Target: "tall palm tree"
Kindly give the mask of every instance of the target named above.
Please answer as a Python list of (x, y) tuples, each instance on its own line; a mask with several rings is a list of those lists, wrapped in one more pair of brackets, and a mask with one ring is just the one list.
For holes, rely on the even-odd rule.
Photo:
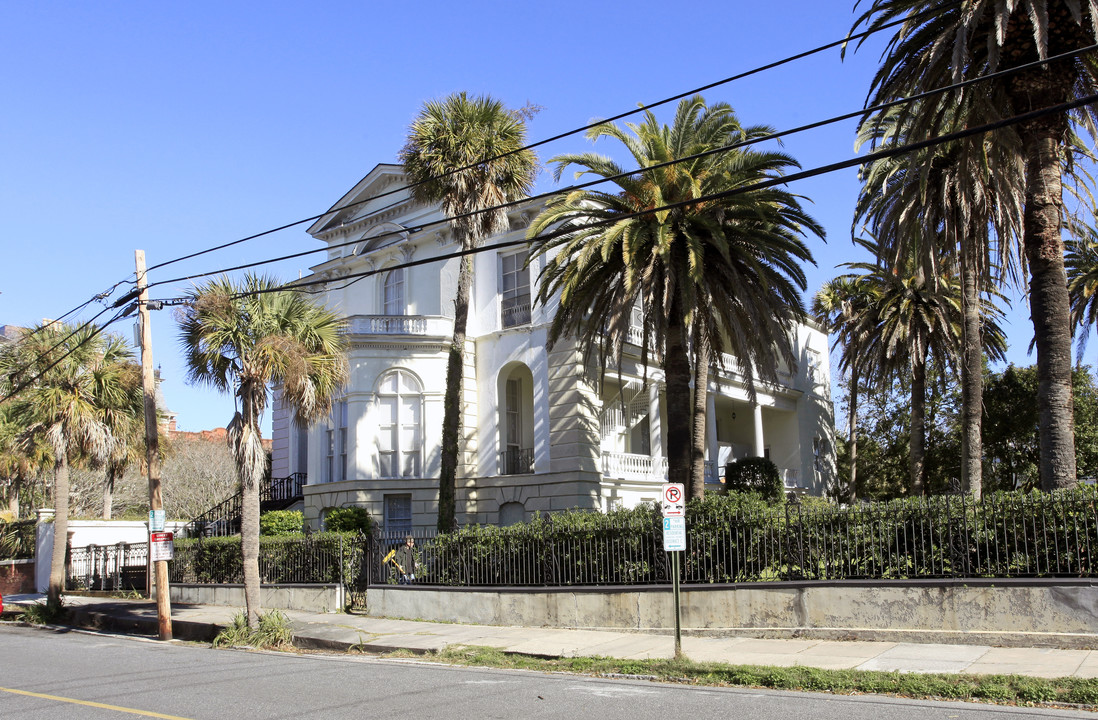
[[(958, 3), (943, 3), (938, 0), (873, 0), (855, 24), (874, 28), (904, 17), (908, 18), (891, 40), (873, 83), (871, 100), (874, 104), (1086, 47), (1095, 42), (1098, 11), (1093, 4), (1071, 0), (968, 0)], [(1072, 398), (1070, 308), (1064, 267), (1062, 177), (1061, 166), (1073, 119), (1094, 133), (1094, 107), (1083, 107), (1072, 117), (1065, 113), (1034, 118), (995, 133), (993, 141), (1014, 135), (1020, 143), (1025, 164), (1025, 189), (1022, 243), (1030, 279), (1029, 294), (1038, 356), (1042, 486), (1047, 490), (1076, 483)], [(1007, 117), (1096, 94), (1095, 58), (1089, 54), (1022, 71), (982, 88), (959, 90), (911, 110), (914, 136), (923, 137), (937, 135), (955, 114), (982, 105), (982, 112)]]
[[(464, 252), (474, 250), (485, 237), (508, 229), (507, 213), (499, 205), (528, 195), (538, 170), (535, 152), (525, 149), (527, 111), (507, 109), (501, 102), (486, 96), (470, 97), (462, 91), (439, 101), (427, 102), (411, 126), (400, 159), (411, 181), (413, 196), (424, 202), (441, 202), (443, 212), (453, 219), (453, 228)], [(460, 259), (457, 289), (454, 302), (454, 332), (448, 356), (442, 437), (438, 525), (440, 533), (456, 529), (455, 487), (461, 443), (461, 406), (470, 287), (472, 282), (472, 258), (468, 253)]]
[[(628, 173), (612, 159), (592, 153), (562, 155), (553, 159), (557, 179), (569, 165), (578, 167), (577, 175), (590, 174), (612, 179), (616, 191), (582, 190), (556, 196), (530, 226), (528, 235), (547, 262), (539, 283), (538, 301), (544, 303), (559, 292), (559, 307), (547, 334), (550, 347), (564, 337), (577, 338), (588, 351), (619, 358), (635, 304), (643, 304), (646, 331), (642, 352), (647, 362), (649, 336), (663, 360), (667, 393), (669, 480), (687, 484), (693, 497), (703, 494), (704, 409), (709, 357), (721, 362), (725, 351), (736, 356), (753, 394), (755, 377), (775, 383), (779, 358), (794, 363), (790, 340), (794, 325), (805, 317), (799, 294), (806, 284), (801, 264), (813, 260), (801, 236), (810, 233), (822, 237), (824, 231), (800, 206), (798, 197), (776, 187), (723, 197), (714, 197), (779, 175), (797, 162), (783, 153), (739, 150), (694, 157), (703, 152), (770, 133), (769, 127), (743, 127), (727, 103), (708, 105), (700, 95), (680, 102), (672, 126), (661, 125), (650, 111), (642, 124), (598, 125), (587, 132), (589, 139), (612, 138), (624, 145), (640, 169)], [(696, 374), (694, 396), (690, 390), (692, 368)], [(665, 167), (643, 170), (654, 165), (681, 160)]]
[(832, 348), (840, 351), (839, 372), (849, 374), (848, 419), (848, 445), (850, 464), (847, 495), (850, 502), (857, 500), (857, 415), (860, 384), (867, 378), (874, 378), (881, 368), (880, 360), (869, 355), (870, 338), (877, 328), (877, 318), (880, 289), (864, 278), (848, 275), (843, 275), (826, 282), (813, 297), (812, 312), (816, 320), (835, 336)]
[(144, 412), (142, 383), (140, 365), (131, 362), (119, 375), (120, 391), (116, 397), (117, 403), (104, 406), (104, 421), (110, 434), (106, 456), (103, 461), (105, 476), (103, 491), (102, 518), (110, 520), (112, 516), (114, 491), (117, 480), (121, 478), (129, 465), (135, 462), (140, 463), (145, 453)]
[(101, 334), (101, 329), (88, 326), (77, 328), (60, 323), (33, 329), (18, 340), (14, 351), (0, 356), (5, 387), (11, 389), (29, 383), (13, 400), (12, 418), (25, 429), (28, 443), (43, 437), (48, 443), (53, 455), (54, 530), (48, 597), (50, 605), (59, 605), (64, 586), (69, 506), (69, 468), (74, 459), (85, 458), (103, 461), (109, 452), (110, 434), (105, 418), (108, 407), (120, 405), (126, 391), (123, 379), (133, 362), (131, 350), (118, 338)]
[(240, 284), (226, 277), (211, 281), (193, 290), (181, 316), (180, 340), (191, 382), (214, 387), (223, 393), (234, 392), (239, 407), (228, 427), (229, 443), (240, 479), (242, 495), (241, 539), (247, 620), (249, 627), (257, 627), (260, 609), (259, 546), (260, 483), (267, 470), (268, 457), (261, 443), (260, 420), (270, 397), (270, 385), (281, 386), (281, 402), (294, 411), (296, 421), (304, 427), (329, 414), (333, 399), (348, 378), (341, 319), (329, 310), (292, 291), (279, 290), (279, 284), (270, 278), (248, 274)]
[[(933, 352), (944, 365), (954, 363), (958, 354), (961, 316), (959, 290), (954, 276), (943, 274), (928, 278), (918, 260), (909, 258), (891, 267), (877, 262), (854, 262), (844, 264), (856, 273), (856, 281), (876, 287), (875, 329), (866, 336), (868, 352), (882, 362), (882, 367), (892, 374), (910, 373), (911, 411), (910, 436), (910, 488), (913, 495), (923, 494), (925, 486), (925, 433), (926, 373), (928, 358)], [(879, 256), (879, 249), (874, 242), (866, 240), (857, 241), (875, 256)]]
[[(863, 220), (878, 241), (877, 249), (888, 263), (899, 257), (922, 258), (923, 272), (931, 277), (941, 273), (945, 264), (959, 269), (961, 297), (962, 474), (954, 489), (980, 495), (983, 457), (981, 435), (984, 355), (983, 320), (986, 313), (999, 314), (993, 300), (1001, 295), (995, 286), (1001, 276), (1016, 277), (1015, 238), (1019, 236), (1024, 175), (1019, 150), (1006, 137), (993, 142), (986, 138), (972, 138), (921, 150), (906, 157), (879, 159), (861, 171), (863, 186), (856, 209), (855, 225)], [(918, 139), (908, 134), (914, 119), (904, 111), (893, 108), (865, 119), (861, 125), (858, 144), (901, 144)], [(952, 117), (953, 124), (975, 121), (971, 112), (967, 117), (959, 113)]]

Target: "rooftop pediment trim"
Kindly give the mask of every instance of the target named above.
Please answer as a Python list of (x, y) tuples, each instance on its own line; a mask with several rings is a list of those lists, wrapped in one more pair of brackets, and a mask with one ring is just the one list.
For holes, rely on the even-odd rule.
[(382, 222), (370, 227), (363, 236), (363, 241), (356, 250), (355, 255), (361, 255), (408, 240), (409, 230), (402, 225), (392, 222)]
[[(368, 207), (370, 200), (380, 194), (407, 184), (402, 166), (397, 164), (383, 163), (377, 165), (307, 230), (309, 234), (317, 237), (353, 224), (357, 224), (373, 215), (376, 222), (376, 212), (371, 212)], [(397, 199), (391, 196), (381, 200), (382, 206), (392, 205)]]

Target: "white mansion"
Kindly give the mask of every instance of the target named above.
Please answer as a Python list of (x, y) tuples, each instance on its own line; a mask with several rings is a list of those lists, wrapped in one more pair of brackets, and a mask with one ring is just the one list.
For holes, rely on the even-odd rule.
[[(308, 525), (319, 528), (328, 509), (354, 505), (365, 507), (391, 533), (434, 527), (436, 519), (446, 361), (459, 261), (452, 257), (421, 263), (460, 250), (439, 209), (412, 200), (399, 165), (382, 164), (376, 167), (308, 230), (314, 238), (329, 245), (327, 260), (312, 268), (311, 280), (325, 280), (323, 302), (348, 319), (350, 380), (329, 421), (310, 428), (296, 427), (275, 396), (272, 477), (307, 473), (303, 507)], [(659, 367), (641, 368), (639, 345), (627, 345), (621, 365), (602, 373), (586, 364), (580, 352), (564, 343), (547, 353), (545, 339), (554, 308), (531, 305), (541, 263), (527, 267), (523, 243), (474, 254), (474, 281), (470, 307), (463, 415), (463, 445), (457, 487), (458, 524), (509, 524), (532, 515), (571, 508), (610, 509), (655, 499), (666, 476), (664, 441), (666, 414)], [(794, 341), (796, 368), (780, 367), (778, 387), (762, 386), (752, 403), (733, 359), (710, 374), (706, 485), (720, 486), (724, 463), (745, 456), (767, 456), (782, 470), (787, 487), (819, 495), (825, 488), (833, 465), (827, 336), (813, 326), (799, 326)], [(486, 240), (485, 246), (521, 240), (537, 208), (524, 206), (510, 212), (511, 232)]]

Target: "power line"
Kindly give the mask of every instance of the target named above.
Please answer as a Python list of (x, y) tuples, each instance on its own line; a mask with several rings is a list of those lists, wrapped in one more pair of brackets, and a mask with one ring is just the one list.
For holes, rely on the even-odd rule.
[[(340, 211), (351, 208), (436, 180), (521, 152), (534, 149), (605, 124), (609, 123), (739, 80), (744, 79), (836, 47), (844, 46), (854, 40), (862, 41), (871, 35), (924, 16), (938, 13), (952, 5), (959, 5), (961, 0), (859, 32), (814, 48), (752, 69), (655, 102), (640, 105), (635, 109), (593, 122), (572, 130), (561, 133), (514, 150), (480, 160), (428, 179), (406, 185), (339, 208)], [(149, 272), (177, 263), (260, 238), (310, 222), (315, 222), (336, 211), (333, 207), (322, 213), (163, 262), (150, 266)], [(378, 211), (388, 209), (400, 203), (394, 203)]]
[[(763, 142), (782, 138), (905, 104), (920, 102), (927, 98), (947, 93), (1082, 54), (1098, 50), (1098, 43), (1090, 46), (956, 83), (908, 97), (894, 100), (792, 128), (645, 167), (552, 190), (533, 196), (501, 203), (490, 207), (418, 225), (414, 230), (419, 231), (488, 212), (519, 206), (619, 179), (724, 152), (728, 152)], [(303, 257), (357, 244), (361, 239), (351, 241), (205, 272), (150, 283), (149, 287), (178, 283)], [(384, 232), (372, 237), (373, 240), (400, 234), (404, 230)], [(403, 186), (388, 193), (399, 192), (410, 186)], [(373, 200), (376, 196), (361, 202)]]
[[(383, 268), (354, 273), (343, 276), (350, 281), (335, 290), (343, 289), (360, 279), (396, 269), (404, 269), (490, 251), (525, 245), (541, 240), (548, 240), (578, 231), (616, 223), (625, 220), (708, 201), (727, 198), (867, 164), (973, 136), (992, 132), (1010, 126), (1049, 115), (1061, 113), (1098, 101), (1098, 93), (1069, 102), (1000, 119), (996, 121), (911, 143), (884, 147), (866, 155), (763, 181), (751, 185), (711, 194), (592, 222), (578, 227), (562, 228), (535, 238), (499, 242), (422, 259), (408, 261)], [(333, 280), (294, 281), (272, 289), (240, 293), (234, 297), (243, 297), (330, 284)], [(173, 304), (185, 303), (189, 298), (176, 298), (162, 302)], [(306, 291), (314, 294), (331, 290)]]

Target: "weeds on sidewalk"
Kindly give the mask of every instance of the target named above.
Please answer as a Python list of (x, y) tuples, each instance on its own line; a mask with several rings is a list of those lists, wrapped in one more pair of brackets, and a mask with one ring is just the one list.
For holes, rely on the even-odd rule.
[(36, 625), (44, 625), (55, 624), (65, 619), (67, 612), (62, 599), (52, 600), (47, 600), (26, 606), (19, 618), (23, 622)]
[(245, 614), (241, 612), (234, 616), (231, 623), (216, 636), (213, 642), (214, 647), (228, 647), (245, 646), (268, 649), (287, 649), (292, 647), (293, 634), (289, 619), (281, 612), (275, 610), (259, 616), (258, 628), (248, 628)]
[(926, 674), (847, 670), (828, 670), (806, 667), (737, 666), (720, 663), (703, 663), (682, 659), (623, 660), (603, 657), (543, 658), (505, 653), (497, 649), (482, 647), (451, 647), (437, 653), (426, 653), (428, 658), (452, 664), (579, 673), (607, 677), (625, 677), (702, 685), (763, 688), (848, 694), (886, 694), (925, 699), (944, 699), (1025, 705), (1042, 703), (1098, 706), (1098, 679), (1069, 678), (1047, 679), (1024, 676), (936, 674)]

